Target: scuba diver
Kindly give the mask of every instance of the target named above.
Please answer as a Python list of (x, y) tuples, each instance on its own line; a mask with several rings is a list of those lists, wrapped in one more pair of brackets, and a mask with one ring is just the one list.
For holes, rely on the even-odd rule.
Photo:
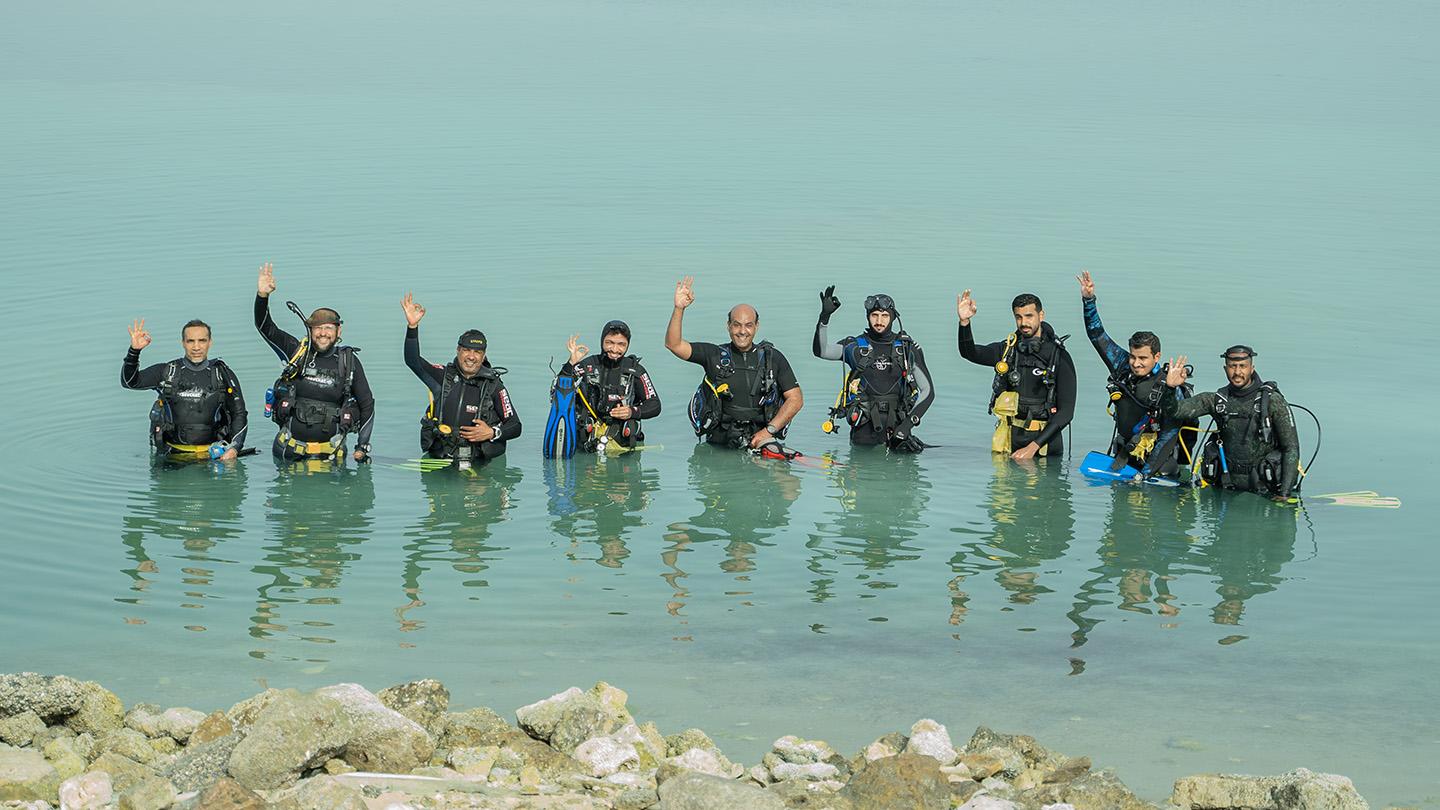
[(1291, 502), (1292, 493), (1299, 490), (1300, 462), (1299, 439), (1290, 406), (1274, 382), (1262, 381), (1255, 370), (1253, 359), (1258, 354), (1248, 345), (1235, 345), (1226, 350), (1222, 356), (1229, 385), (1215, 392), (1205, 392), (1183, 400), (1177, 398), (1173, 391), (1187, 381), (1188, 373), (1183, 356), (1170, 364), (1165, 383), (1170, 390), (1164, 401), (1165, 413), (1172, 418), (1186, 420), (1212, 416), (1217, 426), (1202, 450), (1201, 474), (1204, 481), (1215, 487), (1259, 493), (1279, 502)]
[(1016, 328), (1004, 341), (976, 346), (969, 323), (978, 310), (968, 288), (957, 299), (959, 354), (970, 362), (993, 367), (995, 372), (989, 411), (998, 417), (991, 450), (1022, 460), (1040, 456), (1060, 456), (1063, 451), (1062, 431), (1073, 419), (1077, 385), (1073, 361), (1063, 345), (1068, 336), (1057, 337), (1049, 324), (1045, 322), (1042, 302), (1034, 294), (1023, 293), (1013, 298), (1012, 307)]
[(280, 428), (271, 451), (282, 461), (317, 460), (343, 460), (347, 435), (357, 434), (353, 460), (364, 463), (369, 457), (374, 415), (374, 397), (355, 348), (339, 344), (343, 322), (334, 309), (316, 308), (307, 319), (291, 301), (286, 304), (306, 325), (306, 338), (298, 339), (278, 327), (270, 316), (268, 298), (276, 288), (272, 265), (267, 262), (260, 269), (254, 306), (255, 326), (275, 354), (286, 364), (271, 392), (267, 392), (267, 413)]
[[(557, 376), (552, 391), (552, 407), (547, 421), (544, 450), (545, 457), (569, 458), (577, 449), (588, 453), (632, 449), (644, 440), (642, 421), (660, 415), (661, 401), (648, 373), (637, 357), (627, 354), (632, 332), (624, 321), (611, 320), (601, 329), (601, 353), (591, 355), (575, 334), (567, 342), (569, 357)], [(582, 407), (575, 407), (577, 395)]]
[(153, 341), (140, 318), (129, 327), (130, 347), (122, 364), (121, 383), (124, 388), (135, 390), (153, 389), (158, 396), (151, 410), (151, 441), (158, 455), (179, 460), (199, 459), (234, 460), (243, 450), (248, 429), (247, 413), (238, 379), (223, 361), (207, 357), (212, 344), (210, 327), (199, 319), (190, 320), (182, 328), (183, 357), (139, 370), (140, 352)]
[(680, 359), (703, 366), (706, 373), (690, 405), (690, 417), (695, 432), (710, 444), (763, 452), (767, 446), (786, 452), (780, 445), (787, 427), (803, 406), (803, 394), (787, 358), (767, 341), (753, 342), (759, 325), (757, 310), (747, 303), (734, 306), (726, 316), (730, 340), (726, 345), (685, 341), (682, 334), (683, 311), (694, 302), (693, 277), (686, 277), (676, 284), (673, 310), (666, 332), (665, 347)]
[(404, 345), (405, 363), (429, 389), (430, 405), (421, 421), (420, 448), (431, 458), (453, 459), (461, 469), (468, 468), (472, 462), (481, 463), (504, 454), (507, 441), (521, 435), (522, 425), (501, 378), (505, 370), (491, 366), (486, 356), (488, 343), (483, 331), (469, 329), (458, 338), (455, 358), (443, 367), (428, 362), (420, 355), (418, 327), (426, 312), (408, 292), (401, 301), (408, 325)]
[[(1143, 331), (1133, 333), (1128, 340), (1128, 352), (1106, 333), (1099, 314), (1093, 278), (1087, 270), (1079, 276), (1086, 334), (1110, 373), (1107, 385), (1115, 426), (1108, 455), (1114, 458), (1110, 471), (1118, 472), (1128, 465), (1139, 469), (1141, 479), (1157, 475), (1174, 478), (1182, 465), (1181, 458), (1190, 458), (1194, 443), (1192, 436), (1185, 436), (1181, 428), (1187, 424), (1162, 415), (1161, 403), (1165, 390), (1164, 380), (1169, 368), (1160, 363), (1161, 342), (1153, 332)], [(1192, 394), (1189, 385), (1183, 385), (1174, 392), (1178, 400)], [(1187, 426), (1194, 428), (1197, 424), (1191, 420)]]
[(830, 318), (841, 305), (832, 285), (820, 294), (821, 309), (813, 340), (813, 353), (821, 359), (843, 361), (848, 367), (836, 405), (824, 425), (827, 432), (835, 432), (835, 418), (843, 419), (851, 425), (850, 442), (856, 445), (884, 445), (898, 452), (920, 452), (927, 446), (911, 434), (934, 399), (933, 385), (920, 346), (899, 327), (899, 317), (892, 297), (884, 294), (870, 295), (864, 302), (868, 323), (866, 332), (831, 343), (827, 331)]

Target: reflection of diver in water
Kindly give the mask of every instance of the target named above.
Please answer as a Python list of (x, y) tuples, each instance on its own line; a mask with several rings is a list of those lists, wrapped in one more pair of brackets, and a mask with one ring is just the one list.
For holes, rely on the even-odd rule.
[[(1074, 535), (1074, 514), (1071, 501), (1071, 490), (1062, 458), (1046, 459), (1018, 466), (1002, 456), (996, 456), (994, 464), (995, 472), (990, 485), (987, 508), (993, 528), (981, 541), (964, 544), (966, 548), (952, 557), (951, 568), (957, 575), (950, 583), (952, 606), (951, 624), (959, 624), (967, 610), (969, 596), (962, 588), (966, 579), (983, 571), (994, 571), (998, 583), (1011, 593), (1010, 602), (1028, 604), (1051, 589), (1039, 583), (1036, 569), (1044, 563), (1062, 557)], [(955, 528), (955, 532), (976, 533), (972, 529)]]
[[(272, 577), (272, 581), (259, 587), (256, 611), (251, 632), (253, 638), (267, 638), (291, 628), (282, 622), (282, 606), (302, 604), (325, 605), (340, 603), (340, 581), (347, 565), (359, 559), (358, 546), (369, 537), (374, 496), (372, 468), (368, 465), (353, 469), (340, 468), (327, 460), (286, 462), (277, 460), (278, 471), (266, 501), (270, 530), (261, 563), (253, 569), (257, 574)], [(311, 626), (324, 626), (323, 622), (315, 621)]]
[(571, 557), (575, 559), (581, 540), (594, 540), (599, 548), (598, 565), (619, 569), (630, 553), (625, 542), (625, 534), (647, 523), (642, 513), (659, 487), (659, 473), (653, 469), (645, 469), (638, 454), (605, 457), (578, 455), (570, 460), (545, 461), (545, 478), (550, 497), (549, 509), (553, 517), (552, 526), (556, 532), (572, 541)]
[[(479, 468), (461, 471), (452, 467), (422, 472), (420, 477), (431, 508), (406, 535), (403, 587), (409, 603), (396, 610), (403, 630), (419, 629), (423, 624), (407, 616), (408, 611), (424, 605), (420, 579), (436, 563), (449, 563), (457, 573), (472, 577), (485, 571), (505, 548), (490, 543), (494, 524), (506, 519), (506, 513), (513, 504), (513, 492), (523, 477), (521, 469), (509, 467), (503, 455)], [(464, 587), (487, 587), (485, 579), (468, 578), (461, 581)]]
[(183, 588), (182, 607), (201, 608), (215, 576), (217, 559), (211, 553), (220, 544), (241, 534), (240, 513), (246, 489), (245, 465), (219, 462), (181, 463), (154, 456), (148, 486), (131, 491), (122, 525), (121, 539), (133, 567), (122, 570), (131, 580), (130, 589), (138, 595), (117, 597), (118, 602), (137, 605), (147, 602), (139, 595), (151, 590), (163, 572), (162, 564), (150, 556), (150, 551), (180, 562), (183, 579), (176, 580)]
[[(1090, 570), (1097, 576), (1080, 585), (1070, 617), (1077, 627), (1072, 636), (1074, 648), (1084, 645), (1091, 630), (1104, 620), (1085, 615), (1090, 608), (1115, 602), (1121, 610), (1172, 618), (1181, 612), (1170, 585), (1181, 575), (1194, 570), (1194, 542), (1191, 532), (1196, 516), (1197, 494), (1188, 490), (1160, 491), (1139, 486), (1111, 485), (1110, 490), (1112, 506), (1096, 552), (1100, 562)], [(1114, 584), (1115, 599), (1106, 596), (1110, 582)]]
[(789, 462), (733, 452), (699, 443), (689, 461), (689, 482), (704, 507), (702, 512), (686, 522), (671, 524), (666, 535), (669, 544), (662, 555), (662, 561), (674, 571), (666, 577), (677, 592), (670, 612), (676, 612), (689, 594), (679, 581), (689, 575), (678, 566), (679, 554), (693, 551), (692, 544), (724, 540), (726, 557), (720, 566), (722, 571), (743, 576), (755, 568), (753, 558), (759, 545), (769, 545), (767, 540), (788, 524), (790, 507), (799, 496), (801, 479), (788, 469)]
[(1212, 619), (1217, 624), (1240, 625), (1246, 601), (1254, 596), (1275, 590), (1284, 579), (1280, 574), (1282, 567), (1293, 560), (1298, 523), (1303, 512), (1293, 507), (1232, 493), (1218, 493), (1221, 497), (1204, 499), (1201, 523), (1212, 530), (1212, 540), (1197, 552), (1198, 564), (1215, 576), (1219, 600), (1212, 610)]
[(921, 549), (907, 544), (927, 528), (922, 519), (930, 485), (921, 470), (919, 459), (911, 454), (890, 454), (870, 448), (856, 447), (852, 451), (848, 464), (834, 469), (831, 476), (840, 490), (836, 498), (839, 505), (832, 523), (819, 527), (829, 542), (816, 546), (808, 568), (819, 577), (813, 580), (810, 592), (815, 602), (824, 601), (834, 595), (832, 590), (838, 571), (834, 565), (860, 566), (855, 578), (864, 582), (870, 590), (890, 587), (879, 574), (896, 562), (920, 558)]

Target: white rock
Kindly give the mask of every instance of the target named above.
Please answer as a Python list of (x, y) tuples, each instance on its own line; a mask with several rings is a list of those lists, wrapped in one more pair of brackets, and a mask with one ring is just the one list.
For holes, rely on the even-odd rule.
[(676, 756), (669, 758), (667, 762), (692, 771), (728, 778), (730, 774), (715, 752), (700, 748), (692, 748)]
[(942, 766), (951, 765), (958, 759), (958, 754), (953, 746), (951, 738), (945, 726), (931, 719), (921, 719), (912, 726), (906, 748), (906, 752), (929, 756), (939, 761)]
[(159, 731), (181, 743), (186, 743), (191, 735), (207, 715), (194, 709), (184, 708), (171, 708), (163, 712), (158, 719), (157, 726)]
[(768, 769), (761, 765), (755, 765), (749, 769), (748, 773), (750, 778), (761, 786), (768, 786), (772, 781)]
[(818, 781), (831, 779), (839, 775), (838, 767), (827, 763), (819, 762), (803, 764), (788, 762), (782, 762), (771, 768), (771, 775), (777, 781), (790, 781), (795, 780)]
[(835, 751), (826, 743), (818, 740), (810, 741), (792, 735), (788, 735), (775, 740), (772, 745), (773, 751), (789, 763), (806, 764), (821, 762), (835, 755)]
[(1044, 805), (1041, 810), (1076, 810), (1074, 805), (1067, 803), (1056, 803), (1054, 804)]
[(876, 741), (867, 746), (864, 750), (863, 755), (866, 761), (869, 762), (898, 755), (900, 752), (890, 745), (884, 742)]
[(978, 794), (965, 803), (959, 806), (956, 810), (1020, 810), (1020, 806), (1013, 802), (984, 794)]
[(610, 736), (594, 737), (582, 743), (576, 748), (573, 757), (585, 766), (592, 776), (603, 777), (615, 773), (631, 763), (638, 764), (640, 758), (634, 744), (620, 741)]
[(100, 810), (111, 802), (113, 797), (113, 786), (110, 774), (103, 771), (90, 771), (67, 780), (59, 787), (59, 799), (62, 807), (66, 810)]

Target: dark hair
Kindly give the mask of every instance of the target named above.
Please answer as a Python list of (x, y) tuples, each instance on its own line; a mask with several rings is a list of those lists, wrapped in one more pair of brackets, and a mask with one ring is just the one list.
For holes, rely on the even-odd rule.
[(1129, 346), (1132, 350), (1142, 347), (1148, 346), (1155, 355), (1159, 355), (1161, 351), (1161, 343), (1158, 337), (1154, 333), (1147, 331), (1136, 331), (1129, 339)]
[(1040, 300), (1036, 295), (1029, 293), (1022, 293), (1014, 298), (1012, 302), (1012, 310), (1019, 309), (1032, 304), (1040, 311), (1043, 311), (1043, 305)]
[(184, 339), (186, 330), (193, 327), (202, 327), (206, 329), (207, 334), (207, 338), (211, 336), (211, 327), (203, 321), (197, 318), (189, 320), (182, 328), (182, 340)]

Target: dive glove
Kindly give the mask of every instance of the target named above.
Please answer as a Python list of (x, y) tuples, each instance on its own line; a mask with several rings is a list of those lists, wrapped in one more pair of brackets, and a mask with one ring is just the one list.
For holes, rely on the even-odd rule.
[(819, 317), (819, 323), (828, 325), (830, 319), (833, 313), (840, 308), (841, 304), (840, 300), (834, 295), (835, 285), (832, 284), (819, 294), (821, 301), (821, 311)]

